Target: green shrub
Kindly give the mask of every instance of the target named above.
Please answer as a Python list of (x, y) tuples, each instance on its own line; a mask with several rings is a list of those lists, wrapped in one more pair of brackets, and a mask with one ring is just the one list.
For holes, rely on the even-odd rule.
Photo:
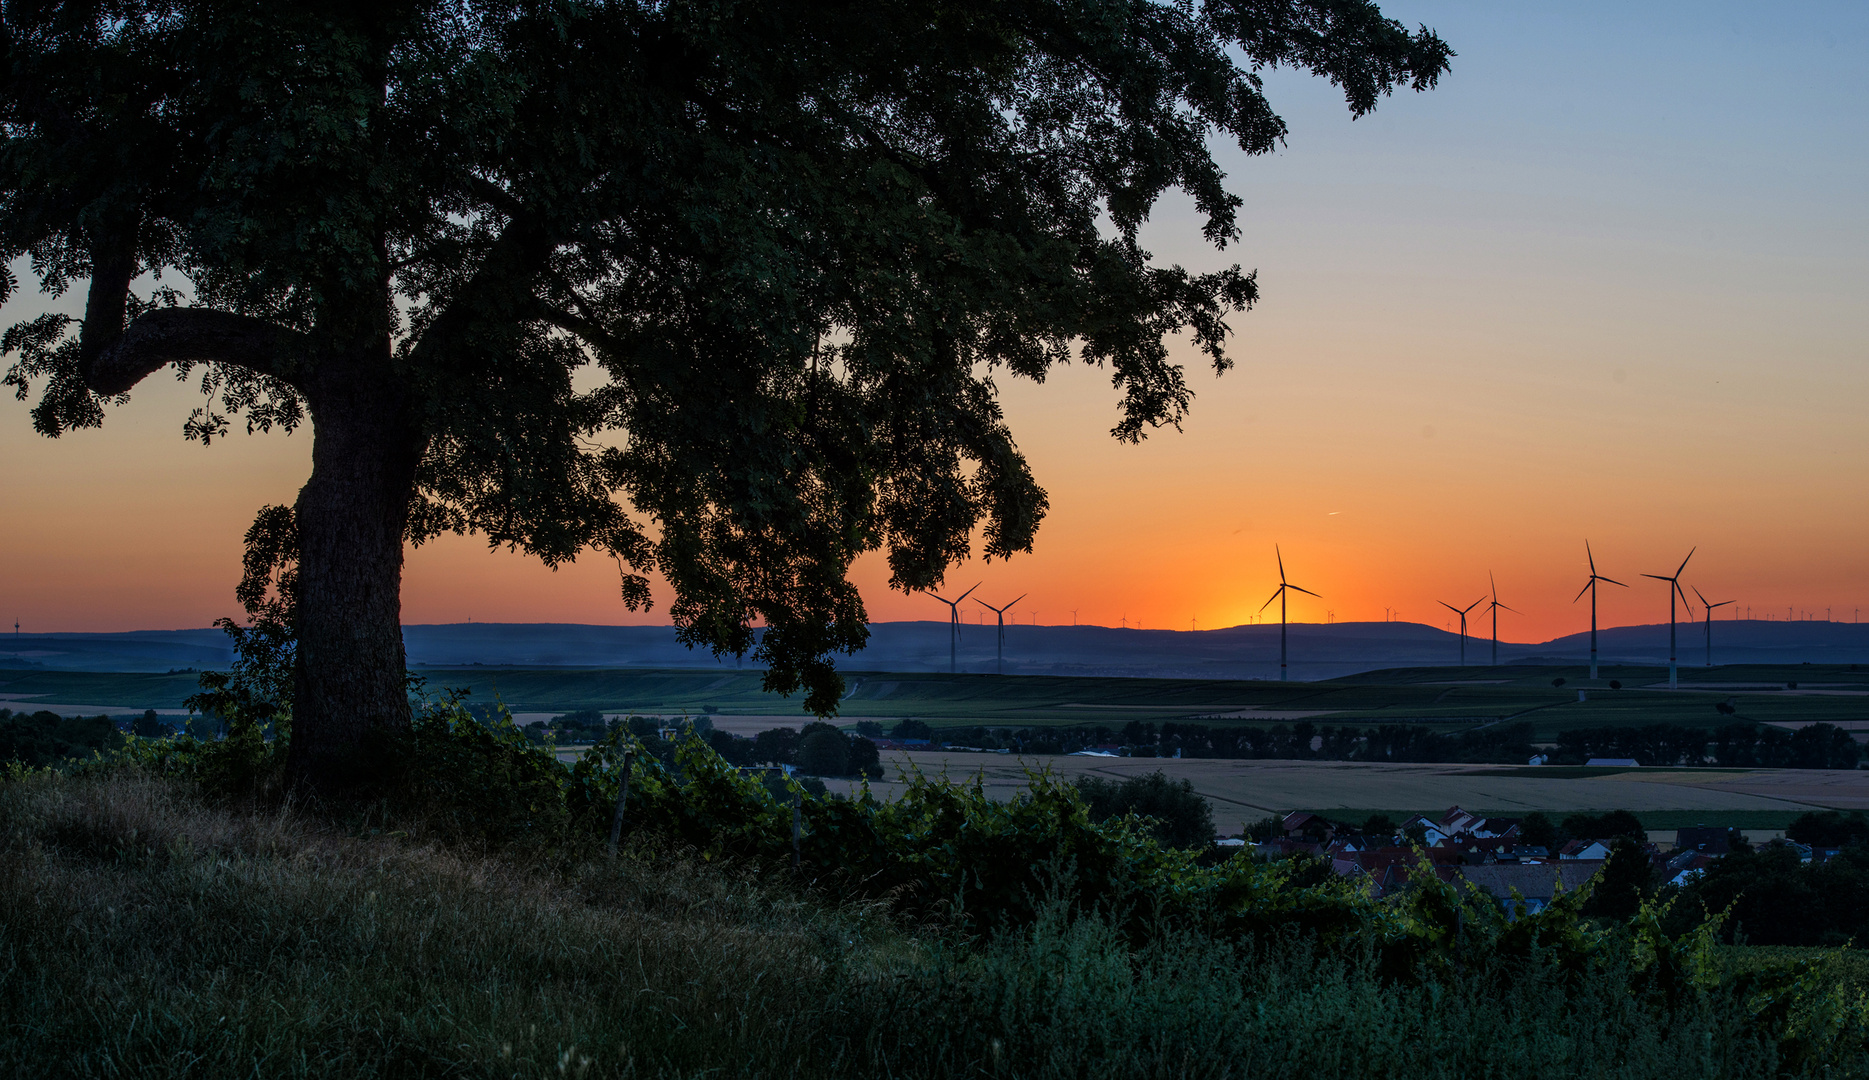
[(1173, 780), (1159, 771), (1118, 781), (1088, 776), (1078, 778), (1075, 782), (1088, 807), (1091, 820), (1101, 822), (1132, 814), (1148, 819), (1145, 829), (1158, 842), (1172, 848), (1205, 848), (1213, 844), (1214, 830), (1211, 807), (1187, 779)]
[(60, 764), (73, 759), (84, 759), (122, 746), (125, 740), (115, 725), (106, 716), (66, 718), (49, 711), (40, 711), (30, 714), (0, 708), (0, 761), (15, 761), (28, 768), (42, 768)]
[(849, 747), (850, 760), (849, 765), (850, 774), (867, 778), (881, 778), (884, 774), (878, 747), (871, 739), (864, 737), (857, 737), (850, 740)]
[(1860, 811), (1855, 811), (1846, 816), (1839, 810), (1805, 812), (1791, 822), (1785, 831), (1786, 838), (1796, 842), (1816, 847), (1841, 848), (1853, 843), (1869, 845), (1869, 819)]
[(812, 732), (800, 740), (795, 755), (796, 763), (801, 771), (815, 776), (842, 776), (850, 773), (850, 740), (840, 732), (827, 726), (826, 729)]

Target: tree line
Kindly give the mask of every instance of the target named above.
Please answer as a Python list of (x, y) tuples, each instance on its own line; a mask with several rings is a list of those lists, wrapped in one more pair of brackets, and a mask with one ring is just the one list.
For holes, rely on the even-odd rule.
[(900, 721), (889, 733), (894, 739), (920, 738), (948, 745), (1036, 754), (1067, 754), (1100, 747), (1113, 748), (1129, 756), (1202, 758), (1520, 764), (1543, 752), (1551, 764), (1574, 765), (1599, 757), (1631, 758), (1644, 765), (1855, 769), (1861, 760), (1861, 749), (1849, 733), (1829, 723), (1812, 723), (1795, 732), (1750, 722), (1737, 722), (1711, 729), (1679, 724), (1592, 727), (1558, 733), (1555, 750), (1536, 745), (1531, 723), (1488, 724), (1457, 732), (1436, 731), (1425, 725), (1395, 723), (1370, 726), (1314, 724), (1308, 721), (1252, 727), (1227, 727), (1189, 723), (1133, 721), (1119, 728), (1096, 725), (1021, 728), (976, 726), (934, 728), (921, 720)]
[[(790, 766), (810, 776), (879, 778), (883, 773), (878, 746), (864, 735), (850, 736), (826, 722), (813, 722), (800, 729), (778, 726), (748, 737), (714, 729), (711, 715), (686, 718), (672, 725), (660, 719), (640, 716), (605, 716), (597, 710), (578, 710), (543, 721), (535, 721), (520, 728), (532, 743), (572, 744), (601, 742), (620, 726), (635, 738), (646, 753), (668, 764), (674, 763), (676, 742), (689, 732), (704, 740), (725, 762), (736, 767)], [(476, 706), (472, 711), (476, 718), (488, 723), (498, 707)]]

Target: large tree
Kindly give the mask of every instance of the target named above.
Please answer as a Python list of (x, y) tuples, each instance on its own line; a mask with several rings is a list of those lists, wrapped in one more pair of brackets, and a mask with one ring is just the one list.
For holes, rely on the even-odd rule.
[(673, 585), (672, 617), (687, 642), (766, 661), (769, 686), (831, 710), (843, 685), (827, 657), (865, 642), (865, 611), (845, 572), (859, 553), (886, 549), (896, 588), (934, 586), (983, 525), (987, 558), (1027, 549), (1047, 505), (996, 406), (995, 373), (1038, 379), (1067, 359), (1106, 365), (1120, 394), (1119, 440), (1180, 420), (1191, 396), (1165, 339), (1184, 333), (1225, 370), (1226, 317), (1257, 299), (1253, 274), (1158, 265), (1136, 240), (1153, 205), (1171, 188), (1190, 195), (1215, 246), (1234, 241), (1239, 207), (1209, 151), (1216, 135), (1263, 154), (1285, 135), (1256, 73), (1286, 63), (1333, 80), (1359, 115), (1396, 87), (1431, 87), (1451, 53), (1428, 29), (1411, 32), (1360, 0), (1143, 0), (363, 2), (322, 5), (40, 1), (4, 5), (0, 244), (53, 294), (86, 283), (83, 319), (45, 314), (8, 331), (12, 384), (46, 435), (95, 424), (142, 379), (167, 366), (199, 374), (206, 400), (184, 433), (208, 442), (242, 419), (249, 429), (312, 423), (313, 471), (293, 507), (265, 509), (251, 534), (245, 599), (282, 567), (297, 639), (290, 771), (297, 781), (335, 789), (369, 775), (372, 738), (408, 724), (398, 592), (404, 543), (470, 530), (557, 564), (593, 550), (618, 559), (625, 605), (647, 605), (650, 572)]

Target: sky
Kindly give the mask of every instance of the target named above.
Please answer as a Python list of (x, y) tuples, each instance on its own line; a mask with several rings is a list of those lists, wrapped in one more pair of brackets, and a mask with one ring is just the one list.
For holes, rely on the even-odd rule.
[[(1268, 95), (1291, 129), (1282, 151), (1260, 158), (1219, 151), (1242, 207), (1242, 239), (1223, 253), (1204, 245), (1186, 200), (1165, 201), (1144, 232), (1160, 262), (1258, 269), (1262, 303), (1233, 321), (1235, 369), (1217, 378), (1184, 349), (1197, 397), (1186, 425), (1128, 447), (1109, 438), (1118, 400), (1102, 370), (1062, 368), (1043, 385), (1000, 379), (1008, 421), (1052, 503), (1032, 554), (956, 567), (947, 582), (999, 605), (1025, 592), (1017, 621), (1211, 629), (1250, 621), (1277, 583), (1276, 544), (1292, 581), (1322, 597), (1294, 596), (1293, 621), (1413, 620), (1440, 626), (1497, 582), (1503, 639), (1532, 642), (1587, 629), (1585, 539), (1601, 572), (1630, 586), (1602, 590), (1603, 625), (1665, 621), (1666, 587), (1639, 574), (1669, 574), (1692, 549), (1684, 580), (1735, 616), (1855, 619), (1869, 598), (1869, 134), (1869, 4), (1509, 4), (1385, 2), (1390, 16), (1435, 29), (1459, 54), (1437, 90), (1397, 95), (1354, 122), (1329, 84), (1286, 70), (1267, 73)], [(33, 632), (197, 627), (234, 613), (241, 536), (259, 505), (291, 502), (309, 469), (310, 432), (232, 438), (205, 448), (180, 438), (195, 390), (154, 376), (99, 429), (47, 440), (32, 433), (25, 403), (0, 400), (0, 618)], [(666, 623), (667, 588), (648, 614), (623, 610), (612, 562), (592, 556), (556, 572), (472, 538), (447, 537), (410, 552), (404, 584), (404, 621)], [(939, 602), (889, 591), (881, 558), (864, 558), (853, 571), (874, 620), (945, 617)], [(27, 288), (0, 316), (7, 323), (45, 307)]]

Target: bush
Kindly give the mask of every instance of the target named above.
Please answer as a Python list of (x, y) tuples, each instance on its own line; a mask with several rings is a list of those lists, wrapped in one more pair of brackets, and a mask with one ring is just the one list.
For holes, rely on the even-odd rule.
[(1534, 811), (1520, 820), (1520, 840), (1527, 845), (1544, 848), (1547, 853), (1555, 854), (1561, 843), (1561, 838), (1556, 826), (1547, 815), (1540, 811)]
[(1663, 892), (1673, 900), (1668, 927), (1678, 933), (1710, 914), (1729, 913), (1721, 931), (1724, 941), (1770, 946), (1836, 946), (1846, 944), (1869, 945), (1869, 847), (1852, 845), (1824, 863), (1802, 863), (1798, 851), (1787, 845), (1769, 845), (1756, 849), (1738, 848), (1715, 861), (1681, 887)]
[(777, 765), (795, 764), (795, 753), (801, 736), (797, 729), (783, 727), (761, 731), (754, 737), (753, 761), (764, 764)]
[[(1567, 838), (1583, 840), (1604, 840), (1627, 839), (1638, 845), (1647, 843), (1646, 830), (1638, 817), (1628, 810), (1615, 810), (1600, 814), (1579, 813), (1567, 815), (1563, 820), (1562, 831)], [(1521, 835), (1525, 827), (1521, 824)]]
[(1211, 808), (1186, 779), (1176, 781), (1157, 771), (1146, 775), (1118, 781), (1086, 776), (1077, 779), (1076, 786), (1088, 807), (1090, 821), (1104, 822), (1132, 814), (1149, 819), (1146, 832), (1163, 845), (1174, 848), (1207, 848), (1213, 844), (1214, 830)]
[(890, 737), (897, 739), (921, 739), (933, 741), (934, 737), (934, 732), (931, 726), (924, 722), (913, 718), (905, 718), (894, 725), (890, 731)]
[(850, 771), (850, 756), (849, 739), (836, 729), (816, 730), (800, 739), (795, 757), (798, 768), (808, 774), (818, 776), (844, 776)]
[(1808, 811), (1792, 821), (1786, 830), (1786, 838), (1799, 843), (1822, 848), (1840, 848), (1850, 844), (1869, 844), (1869, 819), (1859, 810), (1845, 816), (1841, 811)]
[(884, 773), (880, 760), (880, 752), (875, 743), (868, 738), (858, 737), (850, 740), (850, 774), (867, 778), (875, 779), (883, 777)]
[(1626, 837), (1617, 837), (1614, 843), (1610, 855), (1588, 900), (1581, 910), (1584, 915), (1624, 921), (1635, 916), (1644, 902), (1653, 895), (1656, 887), (1654, 871), (1646, 853), (1636, 842)]
[(28, 768), (41, 768), (61, 764), (69, 760), (89, 758), (98, 753), (115, 749), (124, 743), (123, 735), (107, 717), (62, 717), (50, 711), (40, 711), (30, 714), (0, 708), (0, 761), (15, 761)]

